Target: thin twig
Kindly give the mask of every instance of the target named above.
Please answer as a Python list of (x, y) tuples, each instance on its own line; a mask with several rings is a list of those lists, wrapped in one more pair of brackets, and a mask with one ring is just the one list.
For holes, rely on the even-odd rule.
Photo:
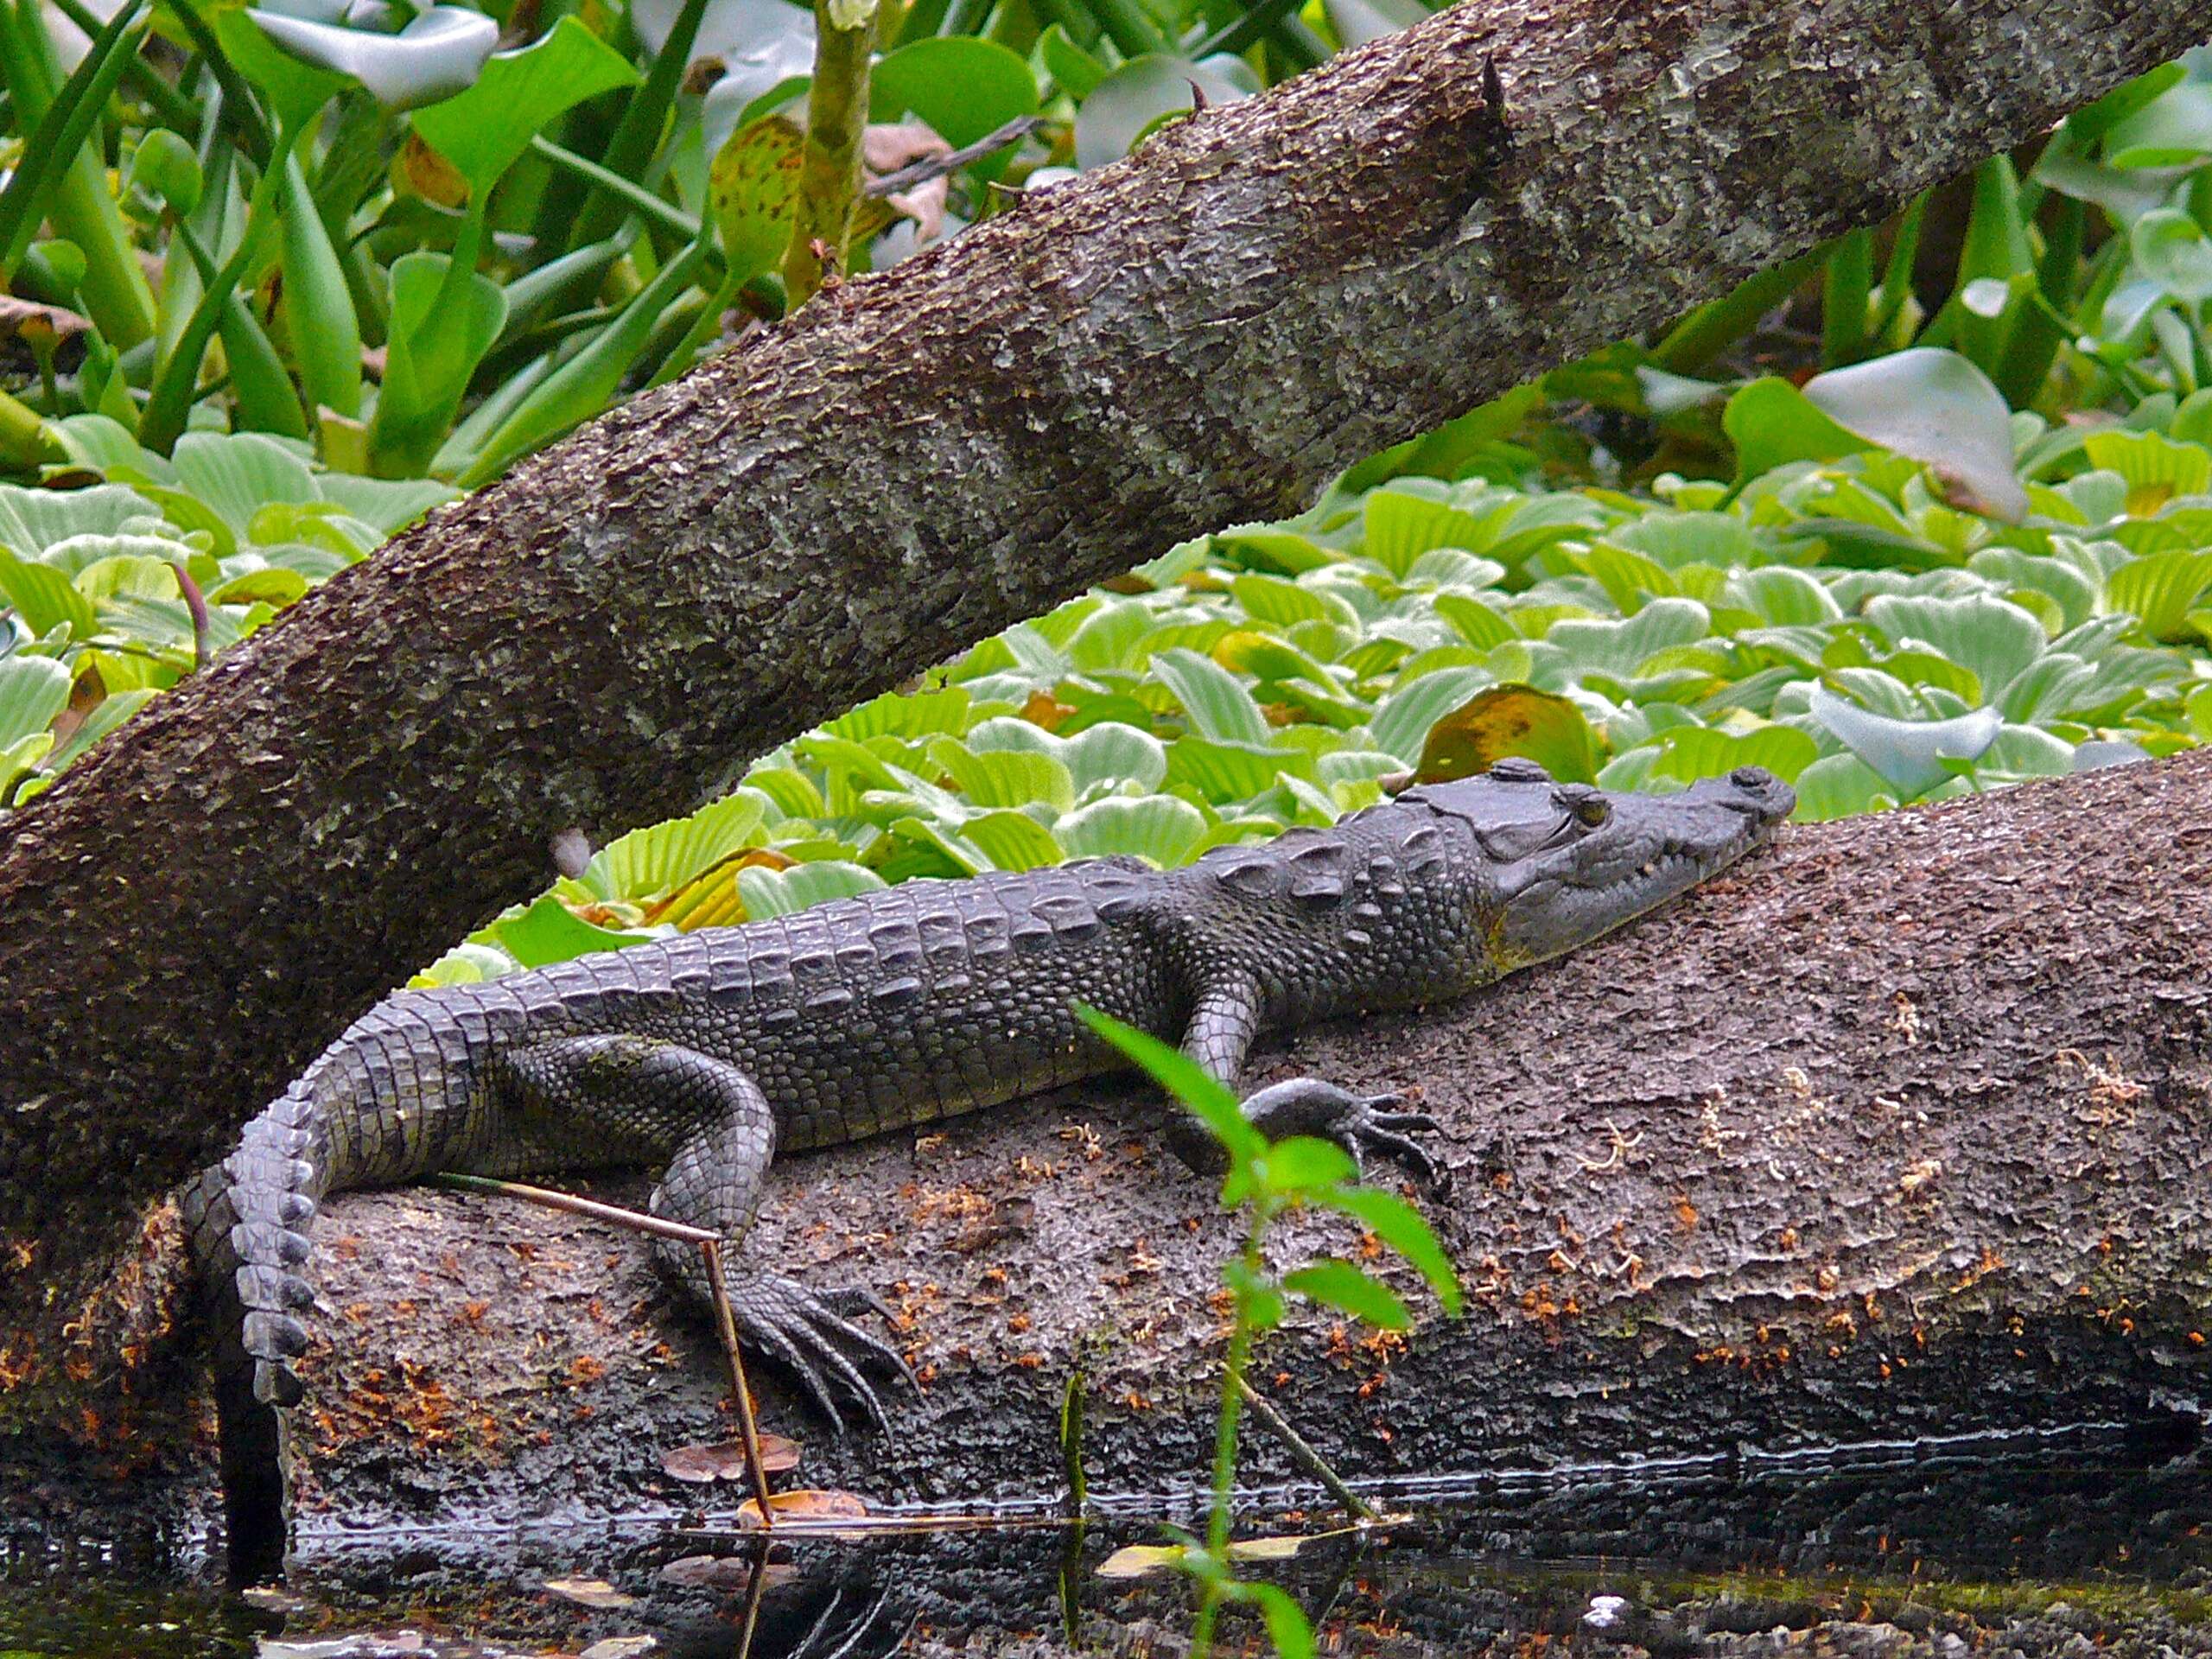
[(748, 1471), (761, 1510), (764, 1531), (773, 1527), (769, 1510), (770, 1496), (753, 1406), (737, 1340), (734, 1319), (723, 1276), (721, 1251), (723, 1237), (715, 1231), (569, 1193), (486, 1177), (441, 1172), (432, 1178), (436, 1184), (458, 1190), (496, 1194), (595, 1219), (632, 1230), (697, 1246), (703, 1260), (721, 1340), (730, 1367)]
[(773, 1529), (770, 1494), (755, 1414), (738, 1343), (733, 1312), (723, 1276), (719, 1237), (701, 1242), (700, 1248), (708, 1274), (719, 1332), (730, 1369), (748, 1471), (760, 1510), (763, 1532)]
[(1349, 1488), (1280, 1413), (1243, 1379), (1238, 1379), (1244, 1401), (1253, 1412), (1285, 1444), (1294, 1460), (1314, 1477), (1357, 1521), (1371, 1522), (1382, 1518), (1380, 1512)]
[(546, 1207), (601, 1220), (633, 1230), (696, 1245), (721, 1242), (721, 1236), (715, 1231), (580, 1196), (486, 1177), (441, 1172), (432, 1178), (435, 1183), (456, 1189), (507, 1196)]
[(950, 174), (1024, 137), (1046, 124), (1048, 118), (1040, 115), (1026, 115), (1011, 120), (973, 143), (941, 156), (931, 156), (869, 181), (863, 189), (866, 196), (885, 198)]

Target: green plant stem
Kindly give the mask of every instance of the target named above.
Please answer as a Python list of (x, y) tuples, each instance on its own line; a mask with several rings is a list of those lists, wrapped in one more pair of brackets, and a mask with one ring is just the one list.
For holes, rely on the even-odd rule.
[(699, 234), (700, 220), (632, 181), (539, 135), (531, 140), (533, 151), (559, 168), (564, 168), (620, 197), (644, 217), (654, 221), (683, 241), (694, 240)]
[[(124, 69), (124, 77), (154, 110), (163, 124), (181, 132), (196, 131), (200, 120), (200, 110), (194, 102), (175, 89), (149, 64), (134, 53)], [(104, 25), (100, 18), (78, 0), (52, 0), (57, 10), (89, 37), (97, 37)]]
[(1823, 244), (1789, 262), (1749, 278), (1727, 295), (1695, 309), (1652, 348), (1655, 365), (1674, 374), (1693, 374), (1732, 344), (1750, 332), (1765, 314), (1787, 298), (1801, 283), (1824, 266), (1834, 244)]
[[(645, 83), (630, 92), (620, 119), (601, 158), (601, 165), (618, 176), (633, 177), (643, 174), (659, 145), (668, 111), (674, 101), (705, 10), (707, 0), (685, 0)], [(573, 250), (604, 239), (618, 229), (625, 216), (620, 198), (595, 187), (574, 218), (564, 245)], [(550, 200), (565, 192), (551, 191)]]
[(686, 372), (700, 350), (718, 335), (721, 316), (734, 305), (743, 283), (725, 276), (721, 283), (711, 294), (706, 305), (679, 342), (662, 362), (648, 383), (647, 391), (665, 384)]
[(872, 9), (858, 27), (848, 30), (836, 26), (828, 0), (815, 0), (817, 41), (793, 232), (782, 266), (791, 308), (795, 310), (818, 289), (825, 274), (843, 270), (854, 207), (861, 195), (861, 143), (868, 111), (871, 57), (877, 28), (877, 15)]
[(0, 456), (22, 467), (67, 461), (67, 452), (38, 414), (4, 391), (0, 391)]
[[(1205, 1580), (1193, 1634), (1191, 1659), (1207, 1659), (1221, 1599), (1220, 1574), (1225, 1572), (1238, 1439), (1244, 1395), (1244, 1377), (1252, 1344), (1252, 1329), (1241, 1304), (1236, 1313), (1224, 1369), (1206, 1547), (1217, 1571)], [(1265, 1270), (1260, 1243), (1270, 1211), (1264, 1199), (1256, 1204), (1243, 1247), (1243, 1263), (1247, 1284), (1258, 1280)]]
[(1866, 353), (1866, 333), (1872, 272), (1872, 232), (1861, 227), (1840, 238), (1826, 265), (1823, 286), (1821, 365), (1827, 369), (1854, 363)]
[(257, 231), (270, 212), (285, 174), (285, 166), (307, 124), (295, 123), (280, 130), (270, 162), (253, 188), (240, 237), (228, 260), (205, 289), (192, 315), (159, 372), (138, 426), (139, 442), (166, 454), (183, 431), (201, 360), (223, 314), (225, 305), (245, 272), (257, 238)]

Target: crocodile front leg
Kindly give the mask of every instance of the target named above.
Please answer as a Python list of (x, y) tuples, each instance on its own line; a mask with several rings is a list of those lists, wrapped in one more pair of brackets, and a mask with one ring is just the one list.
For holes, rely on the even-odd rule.
[[(1440, 1125), (1427, 1114), (1394, 1110), (1403, 1100), (1395, 1092), (1361, 1096), (1323, 1079), (1301, 1076), (1274, 1084), (1243, 1098), (1242, 1106), (1247, 1119), (1272, 1140), (1301, 1134), (1327, 1139), (1343, 1147), (1363, 1169), (1368, 1154), (1381, 1153), (1407, 1164), (1425, 1184), (1435, 1182), (1436, 1162), (1411, 1135), (1438, 1131)], [(1230, 970), (1210, 979), (1195, 999), (1181, 1046), (1183, 1052), (1211, 1074), (1233, 1088), (1262, 1022), (1264, 993), (1254, 976)]]
[[(738, 1247), (757, 1215), (777, 1138), (773, 1112), (754, 1081), (739, 1067), (680, 1045), (632, 1036), (572, 1038), (507, 1052), (500, 1063), (534, 1111), (574, 1120), (582, 1133), (604, 1135), (610, 1122), (643, 1121), (658, 1139), (676, 1139), (676, 1149), (647, 1205), (652, 1214), (720, 1233), (729, 1245), (724, 1257), (725, 1285), (739, 1332), (748, 1344), (790, 1370), (833, 1424), (843, 1425), (830, 1379), (833, 1376), (887, 1433), (889, 1419), (863, 1365), (908, 1375), (899, 1353), (845, 1317), (866, 1310), (887, 1312), (869, 1292), (850, 1289), (819, 1291), (736, 1260)], [(658, 1268), (703, 1305), (711, 1305), (712, 1290), (700, 1251), (677, 1241), (656, 1238), (652, 1246)]]

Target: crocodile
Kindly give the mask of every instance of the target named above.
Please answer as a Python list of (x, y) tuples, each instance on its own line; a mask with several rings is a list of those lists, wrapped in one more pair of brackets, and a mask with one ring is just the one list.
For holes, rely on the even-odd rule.
[[(794, 913), (595, 955), (489, 982), (396, 993), (359, 1019), (245, 1131), (237, 1151), (188, 1191), (185, 1207), (215, 1310), (217, 1393), (233, 1565), (283, 1551), (283, 1411), (303, 1393), (292, 1363), (308, 1344), (310, 1228), (325, 1195), (454, 1171), (505, 1177), (608, 1165), (658, 1165), (652, 1211), (740, 1240), (754, 1217), (772, 1156), (920, 1125), (1079, 1082), (1125, 1063), (1080, 1024), (1071, 1005), (1086, 1004), (1168, 1041), (1232, 1086), (1257, 1035), (1332, 1017), (1446, 1001), (1591, 940), (1688, 889), (1760, 844), (1795, 806), (1789, 786), (1755, 766), (1668, 795), (1615, 792), (1554, 779), (1533, 760), (1508, 758), (1478, 777), (1418, 787), (1329, 827), (1218, 849), (1166, 872), (1124, 856), (952, 881), (919, 880)], [(904, 1373), (900, 1353), (856, 1321), (881, 1308), (867, 1292), (806, 1286), (732, 1251), (724, 1277), (742, 1340), (788, 1370), (834, 1422), (842, 1397), (880, 1426), (887, 1421), (873, 1376)], [(1312, 1133), (1433, 1173), (1418, 1136), (1437, 1127), (1393, 1095), (1365, 1096), (1300, 1077), (1254, 1092), (1244, 1109), (1265, 1134)], [(656, 1240), (661, 1266), (694, 1296), (709, 1294), (697, 1252)]]

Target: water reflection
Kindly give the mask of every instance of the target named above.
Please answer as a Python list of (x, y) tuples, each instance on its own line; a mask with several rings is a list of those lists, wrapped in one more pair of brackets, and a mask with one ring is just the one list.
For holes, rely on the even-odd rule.
[[(1840, 1651), (2076, 1653), (2115, 1644), (2147, 1653), (2212, 1654), (2212, 1500), (2196, 1452), (2107, 1433), (2025, 1447), (1976, 1441), (1865, 1449), (1815, 1460), (1743, 1456), (1700, 1464), (1431, 1483), (1384, 1492), (1413, 1518), (1383, 1535), (1330, 1537), (1267, 1569), (1315, 1616), (1325, 1651), (1353, 1655), (1715, 1654)], [(1037, 1512), (1000, 1516), (990, 1529), (772, 1541), (668, 1520), (369, 1535), (308, 1535), (285, 1589), (240, 1599), (194, 1586), (207, 1559), (193, 1548), (19, 1546), (0, 1574), (0, 1654), (143, 1659), (361, 1659), (557, 1654), (601, 1659), (888, 1659), (889, 1656), (1175, 1655), (1189, 1624), (1189, 1592), (1176, 1579), (1103, 1580), (1096, 1565), (1121, 1543), (1156, 1541), (1166, 1507), (1124, 1499), (1079, 1532)], [(1243, 1531), (1323, 1529), (1327, 1513), (1262, 1516), (1257, 1504)], [(1266, 1651), (1257, 1625), (1230, 1625), (1227, 1651)]]

